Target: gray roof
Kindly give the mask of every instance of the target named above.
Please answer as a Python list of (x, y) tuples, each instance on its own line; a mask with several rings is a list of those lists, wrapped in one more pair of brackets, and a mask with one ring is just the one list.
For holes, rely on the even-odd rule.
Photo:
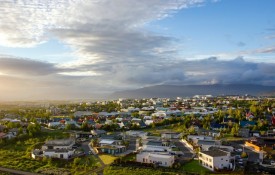
[(62, 139), (58, 140), (50, 140), (45, 143), (44, 146), (68, 146), (74, 143), (74, 140), (68, 139)]
[(151, 140), (147, 142), (146, 145), (160, 146), (162, 146), (162, 141), (151, 141)]
[(197, 144), (200, 145), (216, 145), (216, 141), (214, 140), (198, 140)]
[(203, 153), (212, 157), (216, 157), (227, 156), (227, 153), (218, 149), (210, 151), (201, 151), (201, 153)]
[(70, 151), (73, 151), (73, 149), (47, 149), (43, 151), (47, 152), (51, 152), (62, 153), (66, 153)]

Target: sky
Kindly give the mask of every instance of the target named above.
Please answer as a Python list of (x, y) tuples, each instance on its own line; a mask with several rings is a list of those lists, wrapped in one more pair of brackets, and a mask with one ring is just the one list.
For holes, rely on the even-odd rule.
[(53, 100), (99, 98), (116, 91), (141, 88), (154, 85), (229, 84), (233, 83), (246, 84), (275, 85), (275, 0), (137, 0), (0, 0), (0, 101), (17, 100)]

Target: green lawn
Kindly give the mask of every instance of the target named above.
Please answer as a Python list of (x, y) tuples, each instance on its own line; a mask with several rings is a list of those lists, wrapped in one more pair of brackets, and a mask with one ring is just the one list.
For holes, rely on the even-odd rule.
[[(0, 166), (8, 168), (16, 169), (26, 171), (35, 172), (40, 171), (44, 172), (49, 171), (60, 171), (65, 175), (65, 169), (69, 174), (74, 168), (72, 165), (74, 161), (55, 160), (49, 161), (51, 160), (35, 160), (30, 157), (31, 151), (35, 148), (40, 148), (45, 142), (47, 140), (66, 138), (69, 137), (68, 133), (64, 133), (61, 131), (52, 131), (50, 132), (42, 132), (32, 137), (27, 135), (19, 137), (18, 138), (0, 142)], [(76, 167), (78, 168), (77, 171), (86, 173), (86, 169), (88, 171), (95, 168), (100, 166), (100, 164), (96, 158), (92, 156), (86, 156), (81, 158), (80, 165)]]
[(193, 160), (187, 163), (182, 166), (182, 169), (187, 172), (193, 172), (202, 174), (206, 172), (210, 172), (209, 170), (200, 165), (198, 160)]
[(224, 134), (223, 138), (228, 141), (236, 141), (243, 140), (243, 138), (239, 137), (235, 137), (231, 134)]
[(103, 164), (108, 164), (106, 165), (113, 163), (116, 158), (117, 160), (117, 157), (110, 155), (105, 154), (101, 154), (100, 156), (99, 154), (99, 158), (105, 163)]
[(125, 156), (124, 156), (120, 159), (123, 161), (135, 161), (136, 159), (136, 154), (130, 154)]
[(109, 166), (104, 169), (104, 175), (180, 175), (180, 173), (176, 172), (165, 172), (158, 169), (141, 168), (129, 167), (123, 167), (113, 166)]

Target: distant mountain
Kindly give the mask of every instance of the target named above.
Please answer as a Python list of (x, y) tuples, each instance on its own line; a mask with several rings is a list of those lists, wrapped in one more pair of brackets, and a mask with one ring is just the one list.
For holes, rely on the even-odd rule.
[(146, 87), (134, 90), (130, 90), (115, 92), (109, 97), (113, 99), (122, 98), (147, 98), (158, 97), (162, 98), (183, 97), (191, 97), (195, 95), (211, 95), (215, 96), (222, 95), (244, 95), (246, 94), (258, 96), (257, 95), (269, 94), (275, 91), (275, 86), (267, 86), (248, 84), (230, 84), (226, 85), (218, 84), (213, 85), (185, 85), (181, 86), (173, 85), (161, 85)]

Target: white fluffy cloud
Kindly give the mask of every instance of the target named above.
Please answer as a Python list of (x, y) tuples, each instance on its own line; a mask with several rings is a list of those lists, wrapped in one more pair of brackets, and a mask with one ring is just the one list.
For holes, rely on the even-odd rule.
[[(181, 9), (202, 4), (205, 0), (72, 0), (20, 0), (14, 1), (10, 0), (0, 1), (2, 13), (0, 17), (0, 45), (15, 47), (34, 47), (53, 38), (71, 47), (77, 60), (60, 64), (38, 61), (10, 56), (0, 56), (0, 70), (1, 90), (8, 93), (0, 94), (0, 99), (34, 99), (53, 98), (57, 99), (64, 98), (68, 99), (75, 98), (92, 97), (96, 94), (131, 88), (139, 88), (144, 86), (160, 84), (202, 84), (225, 83), (253, 83), (269, 85), (274, 85), (275, 65), (271, 64), (246, 62), (241, 58), (225, 61), (220, 60), (214, 57), (195, 61), (188, 61), (178, 58), (172, 45), (178, 40), (169, 36), (156, 34), (146, 30), (146, 25), (155, 20), (160, 20), (169, 16)], [(273, 48), (261, 52), (273, 52)]]

